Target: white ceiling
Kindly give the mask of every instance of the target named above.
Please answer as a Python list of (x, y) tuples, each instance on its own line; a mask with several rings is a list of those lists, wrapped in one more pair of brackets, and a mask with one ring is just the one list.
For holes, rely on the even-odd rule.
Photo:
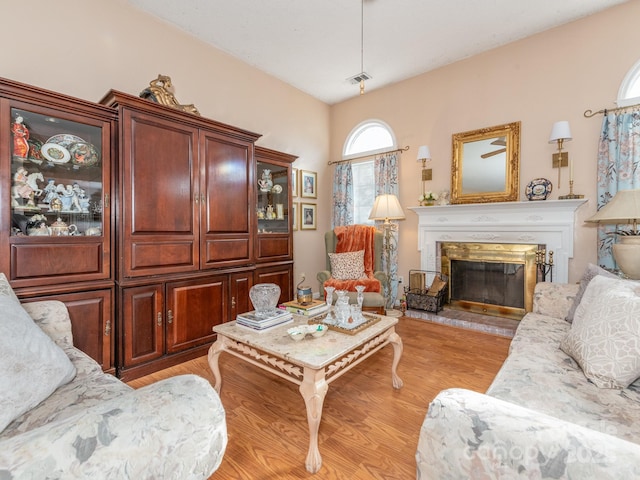
[[(361, 73), (361, 0), (126, 0), (132, 5), (160, 18), (241, 60), (329, 104), (334, 104), (359, 94), (359, 87), (350, 83), (347, 79)], [(364, 0), (363, 68), (373, 78), (365, 83), (367, 92), (385, 86), (600, 11), (626, 1), (621, 0)]]

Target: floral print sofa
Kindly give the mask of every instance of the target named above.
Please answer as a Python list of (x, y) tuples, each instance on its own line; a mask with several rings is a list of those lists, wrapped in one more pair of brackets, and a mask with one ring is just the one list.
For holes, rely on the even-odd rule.
[(432, 479), (607, 479), (640, 478), (640, 379), (625, 388), (599, 388), (586, 378), (579, 364), (559, 347), (572, 326), (566, 319), (579, 288), (577, 284), (538, 283), (535, 290), (533, 310), (522, 319), (511, 345), (509, 355), (486, 394), (482, 394), (462, 389), (452, 389), (441, 391), (431, 404), (421, 429), (416, 457), (418, 479)]
[[(0, 476), (3, 480), (16, 479), (77, 479), (206, 479), (219, 467), (227, 444), (225, 411), (216, 392), (205, 379), (194, 375), (178, 376), (135, 390), (112, 376), (104, 373), (95, 361), (73, 346), (70, 320), (65, 305), (55, 301), (43, 301), (22, 305), (35, 322), (66, 354), (75, 368), (75, 376), (67, 383), (58, 387), (50, 396), (11, 422), (0, 433)], [(1, 275), (0, 296), (6, 293), (6, 279)]]

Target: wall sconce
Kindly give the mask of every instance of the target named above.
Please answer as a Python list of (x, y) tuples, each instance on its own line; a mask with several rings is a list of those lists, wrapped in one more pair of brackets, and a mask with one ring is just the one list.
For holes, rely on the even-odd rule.
[(557, 188), (560, 189), (561, 172), (561, 168), (569, 165), (568, 156), (567, 152), (562, 153), (563, 144), (564, 140), (569, 141), (572, 139), (569, 122), (567, 121), (560, 121), (553, 124), (549, 140), (549, 143), (557, 142), (558, 149), (558, 153), (553, 154), (552, 159), (552, 168), (558, 168), (558, 183)]
[(552, 164), (553, 168), (558, 168), (558, 189), (560, 188), (561, 168), (568, 165), (569, 167), (569, 194), (557, 197), (560, 199), (576, 199), (583, 198), (585, 195), (575, 194), (573, 192), (573, 161), (568, 157), (568, 153), (562, 151), (564, 141), (570, 141), (572, 138), (569, 122), (567, 121), (554, 122), (550, 136), (549, 143), (557, 142), (558, 148), (558, 153), (553, 154)]
[(420, 146), (418, 150), (417, 161), (422, 163), (422, 193), (425, 194), (425, 188), (424, 181), (432, 181), (432, 169), (426, 169), (426, 162), (431, 160), (430, 150), (428, 146), (422, 145), (424, 146)]

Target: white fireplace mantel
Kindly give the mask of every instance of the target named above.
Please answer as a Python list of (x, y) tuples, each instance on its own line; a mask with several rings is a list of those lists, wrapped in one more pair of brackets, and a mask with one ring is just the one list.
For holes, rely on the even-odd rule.
[(418, 248), (421, 253), (421, 270), (440, 270), (439, 242), (469, 242), (539, 244), (547, 246), (545, 250), (554, 252), (554, 265), (553, 280), (559, 282), (568, 282), (568, 262), (573, 257), (575, 210), (588, 200), (579, 199), (575, 200), (558, 200), (448, 205), (440, 206), (408, 207), (419, 216), (418, 237)]

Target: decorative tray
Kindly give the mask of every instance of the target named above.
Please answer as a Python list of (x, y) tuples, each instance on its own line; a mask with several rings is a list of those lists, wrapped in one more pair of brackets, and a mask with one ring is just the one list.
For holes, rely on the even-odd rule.
[(328, 321), (327, 318), (333, 312), (329, 312), (324, 314), (316, 316), (308, 320), (308, 324), (315, 324), (320, 323), (328, 326), (329, 330), (334, 330), (343, 333), (354, 335), (359, 332), (378, 322), (381, 317), (364, 313), (362, 315), (363, 319), (362, 320), (350, 323), (344, 326), (335, 324), (335, 320), (331, 317)]

